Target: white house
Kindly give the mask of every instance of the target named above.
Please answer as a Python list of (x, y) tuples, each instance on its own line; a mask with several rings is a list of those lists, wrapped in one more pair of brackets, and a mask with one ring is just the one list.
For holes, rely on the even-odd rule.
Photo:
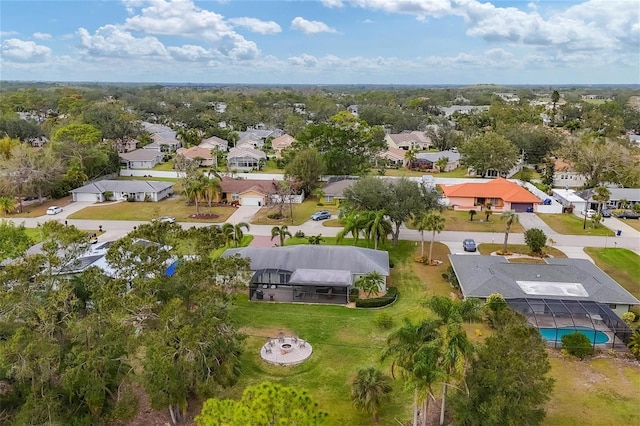
[(103, 202), (109, 200), (128, 200), (157, 202), (173, 194), (173, 183), (169, 182), (159, 181), (123, 180), (102, 180), (71, 190), (73, 201), (90, 202)]
[(162, 152), (150, 149), (137, 149), (137, 150), (125, 153), (119, 153), (120, 161), (129, 169), (150, 169), (163, 161), (164, 155)]
[(263, 151), (249, 147), (237, 147), (229, 150), (227, 157), (227, 165), (230, 170), (243, 171), (249, 171), (254, 169), (259, 170), (267, 159), (266, 155)]

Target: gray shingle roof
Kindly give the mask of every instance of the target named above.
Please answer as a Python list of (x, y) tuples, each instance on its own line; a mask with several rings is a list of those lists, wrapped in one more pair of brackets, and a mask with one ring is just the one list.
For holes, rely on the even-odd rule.
[(70, 193), (85, 193), (100, 194), (107, 191), (116, 192), (141, 193), (144, 192), (160, 192), (173, 186), (173, 182), (155, 181), (127, 180), (102, 180), (82, 186), (82, 187), (71, 190)]
[(383, 275), (389, 275), (389, 257), (386, 251), (347, 246), (311, 245), (294, 245), (295, 246), (261, 248), (257, 247), (250, 247), (227, 250), (222, 256), (231, 256), (238, 254), (243, 257), (249, 257), (251, 261), (251, 269), (255, 271), (263, 269), (280, 269), (292, 272), (301, 269), (347, 270), (354, 274), (365, 274), (376, 271)]
[(123, 159), (129, 161), (148, 161), (155, 160), (159, 158), (164, 157), (163, 153), (154, 150), (148, 149), (139, 149), (126, 153), (120, 153), (119, 156)]
[[(585, 259), (546, 259), (547, 264), (533, 264), (509, 263), (503, 256), (448, 255), (460, 284), (464, 297), (472, 297), (485, 298), (494, 293), (500, 293), (507, 299), (528, 297), (535, 298), (572, 300), (590, 300), (601, 303), (620, 304), (640, 304), (637, 299), (591, 262)], [(524, 282), (533, 283), (542, 287), (547, 286), (552, 289), (563, 283), (577, 283), (581, 284), (588, 296), (577, 294), (562, 294), (526, 293), (517, 282)]]

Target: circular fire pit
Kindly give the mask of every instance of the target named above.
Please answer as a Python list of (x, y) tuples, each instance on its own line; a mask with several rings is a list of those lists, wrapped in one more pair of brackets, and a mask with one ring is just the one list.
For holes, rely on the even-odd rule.
[(280, 349), (282, 354), (290, 353), (293, 349), (293, 345), (289, 343), (285, 343), (280, 345)]

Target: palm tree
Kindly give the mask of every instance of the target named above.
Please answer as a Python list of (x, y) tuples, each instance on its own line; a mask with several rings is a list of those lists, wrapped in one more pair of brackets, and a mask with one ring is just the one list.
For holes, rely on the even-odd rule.
[(512, 224), (519, 222), (519, 217), (515, 210), (509, 210), (511, 211), (506, 211), (501, 214), (500, 219), (502, 220), (506, 220), (506, 225), (505, 236), (503, 246), (503, 250), (502, 248), (503, 253), (507, 253), (507, 246), (509, 233), (511, 229)]
[(416, 227), (420, 235), (421, 243), (421, 263), (424, 258), (424, 232), (427, 228), (426, 219), (426, 214), (423, 213), (413, 218), (412, 224)]
[(385, 279), (381, 274), (376, 271), (373, 271), (369, 273), (360, 277), (354, 284), (355, 287), (364, 291), (367, 296), (371, 296), (374, 292), (378, 292), (385, 283)]
[(288, 226), (286, 225), (282, 225), (281, 227), (277, 226), (274, 226), (271, 231), (271, 239), (272, 241), (275, 237), (279, 237), (281, 247), (284, 246), (284, 242), (287, 236), (288, 237), (292, 237), (292, 235), (288, 230)]
[(611, 193), (610, 193), (609, 189), (603, 186), (599, 186), (595, 188), (594, 189), (594, 195), (592, 196), (593, 200), (598, 202), (598, 213), (600, 213), (602, 209), (602, 204), (608, 201), (609, 201)]
[(477, 213), (476, 210), (471, 210), (469, 211), (470, 221), (473, 221), (473, 219), (476, 213)]
[(315, 236), (308, 236), (307, 239), (310, 245), (320, 245), (321, 243), (324, 239), (323, 239), (321, 234), (319, 234)]
[(222, 189), (219, 178), (215, 177), (207, 177), (203, 175), (202, 177), (203, 183), (203, 191), (209, 207), (211, 209), (214, 198), (215, 200), (222, 193)]
[(190, 182), (185, 186), (184, 191), (189, 201), (194, 201), (196, 210), (196, 215), (199, 215), (199, 200), (205, 189), (205, 183), (201, 177)]
[(7, 196), (4, 196), (0, 197), (0, 210), (6, 215), (7, 215), (15, 210), (15, 207), (16, 203), (15, 198)]
[(439, 233), (444, 229), (445, 218), (439, 214), (432, 212), (428, 214), (424, 217), (425, 225), (425, 230), (432, 230), (432, 237), (429, 250), (428, 264), (431, 265), (433, 244), (435, 239), (436, 232)]
[(366, 216), (361, 213), (363, 212), (353, 211), (343, 218), (342, 219), (345, 225), (343, 229), (336, 235), (336, 242), (339, 243), (342, 241), (347, 234), (351, 233), (354, 239), (354, 245), (357, 245), (361, 231), (364, 229), (366, 221)]
[(405, 159), (407, 162), (407, 168), (412, 171), (412, 167), (414, 161), (415, 162), (417, 157), (416, 156), (416, 150), (412, 148), (405, 152)]
[(250, 225), (244, 222), (240, 222), (234, 225), (233, 226), (234, 233), (233, 236), (233, 241), (235, 245), (235, 247), (238, 247), (241, 243), (244, 236), (243, 229), (244, 228), (248, 232), (250, 229)]
[[(419, 390), (424, 387), (424, 380), (429, 377), (429, 370), (428, 359), (427, 355), (434, 355), (433, 346), (428, 349), (422, 347), (440, 339), (438, 328), (440, 324), (432, 320), (426, 320), (414, 325), (409, 319), (405, 318), (402, 326), (387, 337), (387, 345), (382, 354), (382, 360), (393, 358), (391, 368), (392, 377), (395, 377), (395, 370), (399, 367), (401, 376), (409, 380), (414, 389), (414, 405), (413, 426), (417, 425), (418, 401)], [(427, 403), (423, 399), (423, 405)], [(430, 386), (434, 383), (430, 381)]]
[(640, 359), (640, 329), (636, 329), (632, 335), (627, 346), (632, 354), (638, 359)]
[(227, 246), (230, 246), (231, 244), (234, 240), (234, 233), (235, 235), (234, 225), (230, 223), (225, 223), (220, 227), (221, 233)]
[(363, 369), (359, 369), (355, 378), (352, 383), (351, 394), (351, 399), (354, 406), (366, 412), (372, 414), (374, 423), (378, 422), (377, 414), (382, 402), (387, 399), (392, 389), (389, 378), (380, 371), (372, 367)]
[(389, 221), (385, 217), (385, 212), (382, 210), (369, 212), (365, 228), (366, 235), (374, 241), (374, 249), (378, 249), (378, 243), (387, 241), (387, 236), (392, 233), (392, 226)]

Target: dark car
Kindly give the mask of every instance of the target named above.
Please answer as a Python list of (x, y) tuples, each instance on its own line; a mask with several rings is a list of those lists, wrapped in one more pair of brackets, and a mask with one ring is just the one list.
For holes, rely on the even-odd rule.
[(608, 218), (612, 216), (612, 214), (611, 210), (603, 208), (601, 211), (602, 218), (603, 217)]
[(323, 211), (318, 211), (314, 213), (311, 217), (312, 220), (317, 221), (321, 220), (328, 219), (331, 217), (331, 213), (330, 212), (326, 210), (321, 210)]
[(477, 248), (476, 245), (475, 241), (472, 239), (465, 239), (463, 242), (463, 248), (465, 252), (475, 252)]
[(631, 210), (624, 210), (614, 213), (614, 214), (617, 218), (626, 219), (636, 219), (640, 218), (640, 214), (636, 213)]

